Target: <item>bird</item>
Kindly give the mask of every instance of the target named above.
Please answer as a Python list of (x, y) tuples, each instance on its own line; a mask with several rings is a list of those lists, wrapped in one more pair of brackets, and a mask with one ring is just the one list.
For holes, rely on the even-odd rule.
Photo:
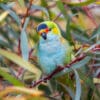
[(43, 73), (47, 75), (52, 73), (55, 69), (57, 69), (58, 66), (62, 66), (62, 67), (66, 64), (71, 60), (71, 51), (72, 51), (70, 46), (68, 42), (61, 34), (60, 28), (58, 26), (55, 22), (51, 21), (45, 21), (41, 22), (38, 26), (37, 24), (37, 29), (36, 29), (38, 36), (39, 39), (36, 47), (36, 52), (37, 60)]

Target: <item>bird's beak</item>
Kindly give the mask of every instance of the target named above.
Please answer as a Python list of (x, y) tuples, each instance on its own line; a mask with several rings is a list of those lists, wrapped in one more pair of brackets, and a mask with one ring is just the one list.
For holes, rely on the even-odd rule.
[(41, 35), (44, 40), (48, 39), (47, 38), (47, 34), (46, 33), (42, 33)]

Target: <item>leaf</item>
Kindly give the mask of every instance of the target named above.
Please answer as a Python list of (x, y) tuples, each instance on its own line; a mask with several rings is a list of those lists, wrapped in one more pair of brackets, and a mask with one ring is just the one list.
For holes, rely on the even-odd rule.
[[(6, 80), (8, 81), (15, 86), (23, 86), (25, 85), (13, 76), (9, 74), (2, 69), (0, 68), (0, 77), (1, 76)], [(1, 67), (3, 66), (0, 66)]]
[(84, 51), (85, 53), (91, 50), (96, 46), (100, 44), (100, 41), (98, 41), (98, 42), (94, 44)]
[(23, 30), (21, 33), (20, 40), (21, 38), (21, 48), (22, 56), (24, 60), (28, 61), (29, 55), (28, 43), (27, 34), (26, 36), (27, 33)]
[[(13, 11), (10, 9), (10, 7), (5, 4), (0, 4), (0, 7), (5, 10), (9, 12), (9, 14), (17, 23), (19, 26), (21, 24), (19, 16)], [(12, 6), (15, 4), (11, 5)], [(12, 3), (11, 2), (11, 4), (12, 4)]]
[(21, 93), (19, 92), (24, 93), (31, 95), (33, 97), (35, 97), (43, 95), (43, 92), (38, 90), (25, 88), (26, 87), (18, 87), (12, 86), (14, 87), (8, 87), (3, 91), (0, 92), (0, 97), (2, 97), (6, 95), (11, 92), (14, 93), (14, 92), (17, 93), (15, 92), (19, 93), (17, 92)]
[(100, 38), (100, 25), (98, 28), (94, 30), (89, 40), (91, 40), (97, 37), (98, 35)]
[(26, 30), (25, 30), (29, 21), (29, 18), (26, 19), (26, 20), (23, 28), (20, 36), (21, 42), (21, 48), (22, 56), (24, 60), (28, 61), (29, 54), (28, 43), (27, 35)]
[(81, 96), (81, 85), (79, 76), (76, 70), (74, 69), (73, 69), (75, 74), (76, 82), (76, 92), (75, 99), (73, 100), (80, 100)]
[(81, 61), (76, 63), (71, 66), (71, 68), (75, 68), (73, 69), (79, 68), (83, 66), (89, 62), (91, 58), (91, 57), (88, 56), (86, 57), (82, 60)]
[(41, 0), (41, 6), (47, 9), (49, 16), (49, 20), (52, 20), (52, 15), (50, 9), (48, 9), (48, 2), (45, 0)]
[(83, 2), (76, 3), (64, 2), (67, 4), (73, 6), (85, 6), (95, 2), (95, 0), (87, 0)]
[(9, 2), (9, 0), (0, 0), (0, 3), (5, 3)]
[(46, 8), (40, 6), (34, 5), (32, 5), (31, 8), (33, 10), (39, 10), (43, 11), (46, 15), (48, 20), (49, 20), (49, 14)]
[(63, 14), (67, 24), (66, 27), (66, 39), (69, 40), (70, 43), (72, 41), (71, 37), (70, 26), (70, 16), (67, 15), (65, 8), (61, 0), (57, 0), (56, 3), (57, 1), (57, 5), (61, 12)]
[(90, 61), (91, 57), (88, 56), (86, 57), (82, 60), (76, 63), (71, 66), (69, 67), (71, 68), (66, 68), (60, 73), (59, 73), (56, 75), (54, 76), (57, 77), (63, 75), (71, 71), (73, 70), (71, 69), (75, 69), (80, 68), (82, 67)]
[(91, 44), (93, 42), (89, 41), (89, 37), (85, 36), (85, 35), (74, 31), (72, 34), (75, 39), (83, 43), (87, 43)]
[(12, 49), (12, 47), (9, 43), (3, 42), (5, 41), (0, 40), (0, 48), (1, 46), (5, 48), (9, 48)]
[(1, 55), (12, 61), (17, 64), (21, 67), (28, 70), (29, 71), (37, 75), (37, 79), (38, 77), (39, 79), (41, 72), (37, 67), (36, 69), (36, 66), (24, 60), (19, 56), (11, 52), (1, 49), (0, 50), (0, 55)]
[(66, 39), (71, 43), (72, 39), (71, 36), (72, 38), (71, 34), (70, 29), (70, 24), (71, 20), (69, 16), (68, 19), (66, 27)]
[(9, 13), (10, 12), (6, 11), (1, 14), (0, 15), (0, 22), (1, 22), (6, 18)]
[(21, 7), (25, 7), (25, 5), (24, 0), (18, 0), (19, 3)]
[(56, 2), (59, 9), (60, 9), (64, 16), (66, 21), (67, 21), (68, 17), (65, 9), (63, 4), (61, 0), (57, 0)]
[(74, 100), (75, 96), (74, 97), (74, 92), (67, 86), (61, 83), (58, 84), (61, 84), (64, 88), (64, 89), (68, 92), (72, 99), (73, 100)]

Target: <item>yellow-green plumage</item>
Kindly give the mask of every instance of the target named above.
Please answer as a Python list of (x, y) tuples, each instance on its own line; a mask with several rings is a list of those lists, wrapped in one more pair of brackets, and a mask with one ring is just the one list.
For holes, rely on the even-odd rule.
[(68, 62), (70, 57), (71, 51), (71, 49), (68, 43), (61, 35), (60, 31), (58, 27), (54, 22), (50, 21), (46, 21), (41, 23), (40, 23), (37, 28), (37, 31), (40, 32), (39, 35), (39, 39), (37, 47), (37, 55), (38, 61), (40, 65), (41, 68), (45, 74), (49, 74), (54, 71), (57, 67), (58, 66), (64, 66), (64, 64)]

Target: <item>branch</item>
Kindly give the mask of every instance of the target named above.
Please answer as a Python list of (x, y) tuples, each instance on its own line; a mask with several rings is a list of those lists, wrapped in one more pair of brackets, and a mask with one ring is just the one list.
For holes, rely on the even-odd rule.
[[(23, 16), (23, 21), (22, 21), (20, 29), (22, 30), (23, 26), (24, 26), (26, 19), (30, 14), (29, 14), (32, 4), (32, 2), (35, 0), (30, 0), (29, 3), (29, 7), (28, 5), (24, 18)], [(21, 55), (21, 50), (20, 43), (21, 41), (19, 37), (18, 42), (18, 55)], [(20, 68), (16, 77), (18, 78), (21, 74), (22, 76), (23, 70), (24, 72), (23, 68)], [(29, 54), (30, 56), (33, 50), (31, 50)]]
[(55, 70), (49, 75), (45, 77), (44, 78), (37, 81), (33, 83), (30, 87), (31, 88), (36, 86), (41, 83), (51, 79), (52, 77), (62, 71), (67, 68), (69, 68), (75, 63), (80, 61), (86, 57), (86, 56), (85, 52), (84, 54), (82, 54), (74, 60), (72, 61), (70, 61), (72, 62), (63, 67), (62, 66), (58, 66), (56, 70)]
[[(23, 20), (21, 24), (21, 29), (22, 29), (26, 20), (26, 18), (31, 14), (29, 14), (32, 4), (32, 2), (35, 0), (30, 0), (29, 3), (29, 7), (28, 5), (24, 18), (23, 16)], [(19, 37), (18, 44), (18, 54), (21, 55), (21, 53), (20, 42), (20, 38)]]
[(29, 15), (30, 10), (32, 5), (32, 2), (35, 0), (30, 0), (29, 2), (29, 6), (27, 8), (26, 13), (23, 19), (22, 26), (22, 28), (24, 24), (26, 20), (26, 19)]
[[(63, 67), (62, 66), (58, 66), (57, 69), (56, 69), (49, 75), (39, 80), (34, 82), (30, 87), (31, 88), (36, 86), (43, 82), (44, 82), (51, 79), (53, 76), (66, 69), (67, 68), (69, 68), (74, 64), (82, 60), (86, 57), (86, 53), (84, 53), (80, 55), (75, 59), (68, 64)], [(89, 51), (93, 52), (98, 51), (100, 50), (100, 45), (97, 45)]]

